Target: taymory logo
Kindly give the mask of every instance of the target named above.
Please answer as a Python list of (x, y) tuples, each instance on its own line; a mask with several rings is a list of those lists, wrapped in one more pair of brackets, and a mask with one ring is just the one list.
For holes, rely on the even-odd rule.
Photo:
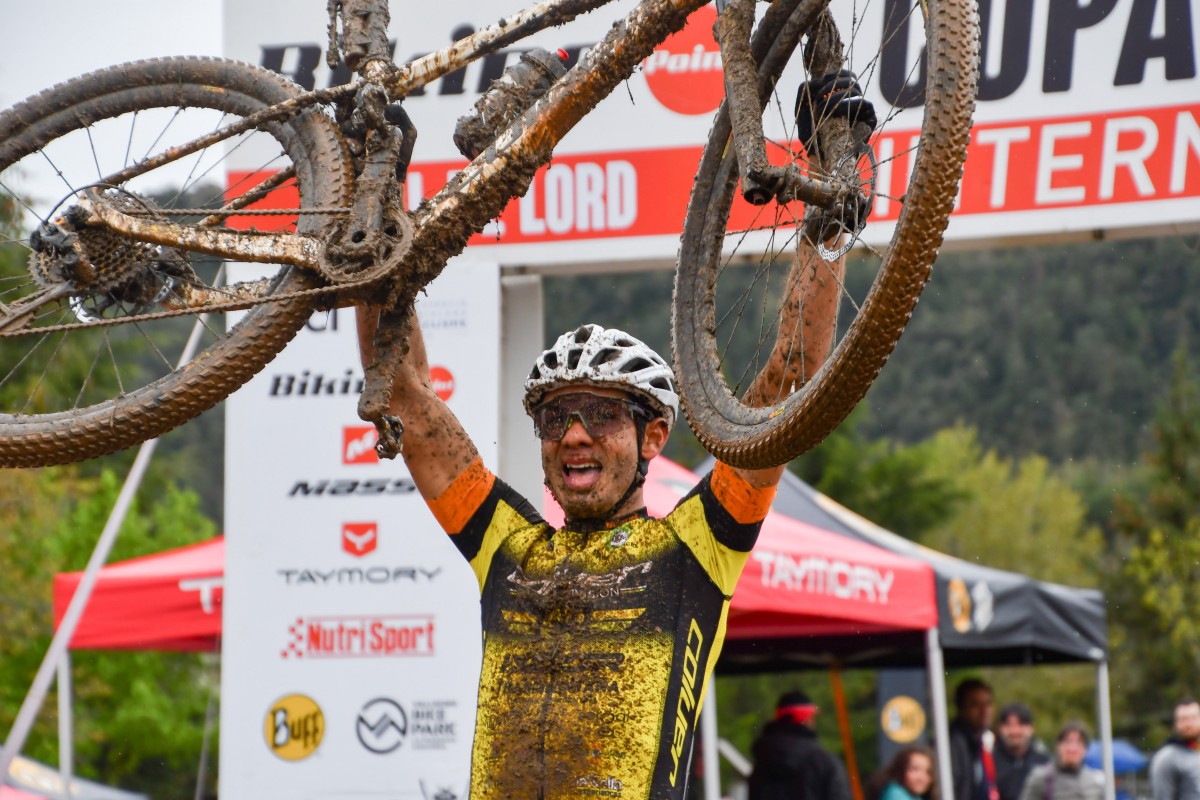
[(341, 539), (343, 550), (353, 556), (362, 557), (376, 550), (378, 543), (378, 525), (374, 522), (366, 522), (362, 523), (343, 523)]
[(720, 50), (713, 36), (712, 30), (716, 17), (716, 11), (710, 4), (694, 12), (682, 30), (666, 39), (642, 65), (648, 87), (654, 96), (662, 105), (676, 113), (690, 115), (708, 114), (717, 109), (724, 97), (724, 76)]

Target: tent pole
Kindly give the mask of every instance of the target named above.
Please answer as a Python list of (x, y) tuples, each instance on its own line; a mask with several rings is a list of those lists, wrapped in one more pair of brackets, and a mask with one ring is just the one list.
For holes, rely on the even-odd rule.
[(931, 710), (937, 758), (938, 781), (941, 797), (953, 797), (953, 783), (949, 743), (948, 714), (946, 699), (946, 687), (943, 654), (937, 627), (932, 627), (926, 631), (926, 656), (929, 681)]
[[(13, 760), (20, 753), (47, 694), (59, 662), (65, 653), (86, 607), (98, 578), (98, 573), (107, 561), (114, 543), (156, 448), (158, 439), (150, 439), (140, 446), (132, 466), (65, 613), (14, 721), (0, 754), (0, 776), (7, 776)], [(190, 361), (198, 346), (202, 332), (206, 329), (207, 313), (197, 318), (179, 361), (180, 368)], [(216, 282), (220, 282), (220, 272)]]
[(718, 730), (715, 677), (710, 676), (701, 713), (702, 766), (703, 770), (705, 800), (720, 800), (720, 769), (718, 749)]
[(194, 794), (194, 800), (202, 800), (204, 795), (204, 788), (206, 781), (211, 737), (215, 715), (216, 697), (216, 689), (220, 679), (219, 673), (220, 655), (218, 648), (217, 654), (213, 657), (213, 666), (207, 701), (201, 751), (199, 761), (196, 787)]
[(72, 799), (73, 761), (73, 726), (71, 660), (69, 651), (65, 651), (58, 661), (57, 674), (58, 723), (59, 733), (59, 767), (63, 790), (61, 795), (68, 800)]
[(829, 666), (829, 671), (833, 692), (837, 717), (843, 745), (844, 757), (852, 796), (854, 800), (863, 800), (863, 792), (857, 764), (856, 755), (847, 708), (844, 688), (838, 663), (834, 662)]
[(1097, 706), (1099, 717), (1097, 721), (1100, 733), (1103, 769), (1105, 777), (1105, 800), (1115, 800), (1115, 769), (1113, 755), (1109, 677), (1107, 660), (1099, 660), (1096, 665), (1097, 677), (1096, 683), (1097, 701)]

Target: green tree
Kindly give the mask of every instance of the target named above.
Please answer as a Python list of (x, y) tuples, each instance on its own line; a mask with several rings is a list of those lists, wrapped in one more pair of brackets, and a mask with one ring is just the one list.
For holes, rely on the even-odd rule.
[[(948, 518), (921, 537), (922, 544), (972, 562), (1028, 575), (1036, 579), (1088, 588), (1098, 587), (1105, 564), (1105, 542), (1098, 528), (1088, 525), (1083, 500), (1064, 477), (1059, 476), (1045, 457), (1033, 455), (1011, 460), (981, 446), (977, 431), (960, 425), (939, 432), (924, 444), (929, 473), (948, 482), (963, 497)], [(1070, 719), (1093, 720), (1095, 675), (1092, 665), (1036, 666), (1036, 676), (1030, 674), (1030, 667), (989, 669), (982, 672), (994, 686), (998, 703), (1022, 699), (1038, 712), (1038, 730), (1046, 736)], [(960, 676), (955, 675), (949, 683), (951, 689)]]
[[(199, 655), (143, 652), (80, 652), (73, 656), (76, 768), (79, 775), (165, 797), (188, 796), (193, 790), (209, 693), (216, 688), (205, 660)], [(82, 476), (77, 468), (11, 471), (0, 474), (0, 557), (4, 579), (0, 584), (0, 632), (0, 726), (8, 731), (51, 639), (52, 580), (56, 572), (83, 569), (120, 490), (120, 480), (109, 470), (96, 477)], [(201, 541), (214, 535), (213, 523), (198, 512), (196, 495), (167, 485), (154, 494), (154, 503), (135, 502), (114, 547), (111, 560), (120, 560)], [(57, 706), (52, 696), (45, 702), (24, 752), (31, 757), (57, 764)]]
[(1183, 348), (1174, 356), (1174, 369), (1152, 426), (1152, 444), (1143, 457), (1148, 483), (1138, 492), (1128, 492), (1118, 506), (1118, 529), (1122, 535), (1117, 545), (1125, 563), (1112, 590), (1124, 610), (1120, 633), (1127, 645), (1120, 654), (1130, 653), (1128, 668), (1133, 677), (1126, 689), (1138, 714), (1130, 721), (1135, 730), (1157, 743), (1169, 731), (1166, 722), (1175, 699), (1196, 692), (1193, 679), (1200, 665), (1200, 628), (1194, 611), (1200, 606), (1200, 383)]
[(791, 470), (815, 488), (882, 527), (918, 541), (925, 532), (947, 519), (958, 503), (967, 498), (948, 478), (930, 472), (928, 450), (926, 446), (898, 444), (886, 439), (868, 439), (863, 432), (872, 419), (869, 403), (864, 400), (851, 414), (848, 419), (818, 446), (788, 465)]

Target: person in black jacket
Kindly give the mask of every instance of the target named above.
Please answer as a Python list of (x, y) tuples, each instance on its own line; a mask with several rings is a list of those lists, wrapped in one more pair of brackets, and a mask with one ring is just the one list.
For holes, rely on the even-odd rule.
[(841, 763), (821, 747), (813, 725), (818, 709), (803, 691), (783, 693), (777, 704), (774, 720), (767, 724), (753, 746), (754, 768), (749, 780), (749, 800), (850, 800), (851, 794), (847, 775)]
[(1049, 762), (1052, 756), (1035, 734), (1033, 713), (1025, 703), (1011, 702), (1002, 707), (998, 715), (997, 736), (993, 755), (996, 773), (996, 784), (1001, 800), (1018, 800), (1030, 772), (1036, 767)]
[(1000, 800), (995, 783), (995, 770), (991, 752), (994, 736), (990, 730), (993, 712), (993, 692), (991, 686), (979, 679), (969, 678), (959, 683), (955, 691), (956, 716), (949, 724), (949, 743), (953, 784), (946, 797), (955, 800)]

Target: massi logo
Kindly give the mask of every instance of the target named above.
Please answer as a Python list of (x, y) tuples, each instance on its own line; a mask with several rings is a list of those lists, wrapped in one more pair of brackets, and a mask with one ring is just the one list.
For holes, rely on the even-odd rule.
[(378, 464), (379, 460), (375, 450), (377, 439), (377, 431), (373, 425), (344, 426), (342, 430), (342, 464), (349, 465)]
[(267, 712), (264, 725), (265, 740), (272, 753), (285, 761), (300, 761), (311, 755), (320, 746), (325, 730), (325, 722), (322, 710), (314, 700), (302, 694), (289, 694), (275, 701)]

